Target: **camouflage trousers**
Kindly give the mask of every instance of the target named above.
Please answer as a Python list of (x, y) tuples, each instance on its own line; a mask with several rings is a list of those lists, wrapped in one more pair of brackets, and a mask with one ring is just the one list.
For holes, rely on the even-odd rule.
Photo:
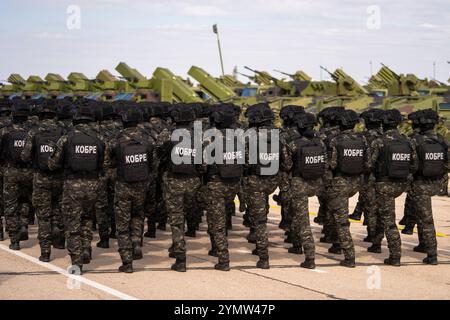
[(321, 193), (317, 195), (319, 203), (318, 218), (323, 221), (323, 233), (328, 237), (332, 239), (337, 239), (336, 229), (334, 228), (335, 224), (334, 217), (330, 214), (329, 205), (329, 198), (327, 192), (331, 186), (332, 179), (332, 173), (328, 172), (326, 176), (324, 177), (323, 182), (323, 188)]
[(243, 178), (243, 188), (246, 195), (246, 200), (249, 211), (249, 219), (255, 231), (256, 237), (256, 249), (259, 257), (263, 259), (268, 259), (268, 241), (267, 222), (267, 218), (269, 211), (269, 196), (277, 189), (279, 182), (279, 176), (262, 176), (252, 175)]
[(361, 203), (362, 210), (364, 214), (364, 223), (367, 227), (368, 232), (369, 236), (374, 236), (377, 224), (376, 204), (375, 180), (373, 176), (369, 176), (371, 177), (366, 178), (364, 183), (360, 191), (359, 196), (358, 203), (362, 202)]
[(290, 206), (293, 215), (292, 218), (292, 222), (290, 228), (294, 248), (295, 247), (303, 247), (306, 259), (315, 259), (315, 247), (313, 235), (310, 224), (309, 213), (308, 198), (316, 195), (321, 192), (323, 183), (322, 179), (307, 181), (300, 177), (292, 177), (290, 184), (289, 196), (290, 202)]
[(116, 215), (115, 220), (116, 221), (117, 237), (119, 252), (123, 263), (131, 263), (132, 261), (133, 244), (137, 243), (141, 244), (144, 225), (144, 206), (146, 195), (148, 190), (149, 182), (128, 183), (116, 181), (114, 205)]
[(158, 175), (155, 179), (151, 179), (151, 182), (148, 188), (147, 195), (145, 200), (144, 211), (145, 215), (150, 223), (163, 223), (166, 221), (167, 217), (163, 195), (163, 186), (162, 175)]
[(376, 182), (375, 185), (377, 204), (377, 213), (380, 222), (377, 224), (375, 236), (372, 240), (373, 244), (380, 246), (385, 234), (387, 239), (390, 257), (395, 258), (401, 258), (401, 240), (399, 231), (396, 224), (395, 213), (395, 199), (408, 189), (410, 183), (406, 182)]
[(346, 176), (337, 176), (332, 179), (330, 187), (326, 191), (327, 195), (328, 209), (335, 224), (329, 226), (336, 231), (332, 231), (337, 234), (337, 239), (333, 239), (333, 243), (339, 243), (343, 250), (346, 259), (355, 259), (355, 252), (354, 245), (350, 231), (350, 224), (348, 216), (349, 206), (349, 199), (359, 191), (363, 182), (363, 177), (361, 176), (350, 177)]
[(9, 167), (5, 169), (3, 189), (4, 201), (4, 211), (6, 223), (6, 228), (12, 243), (19, 241), (19, 231), (22, 226), (28, 227), (29, 219), (29, 213), (32, 207), (31, 200), (33, 180), (33, 169)]
[(82, 265), (82, 259), (81, 255), (83, 250), (87, 249), (91, 250), (92, 232), (92, 223), (95, 206), (98, 199), (98, 195), (101, 188), (101, 182), (97, 179), (66, 179), (63, 186), (62, 209), (66, 230), (67, 248), (73, 265)]
[(105, 175), (99, 178), (100, 191), (99, 192), (98, 198), (95, 204), (95, 213), (96, 221), (98, 225), (98, 230), (100, 238), (104, 238), (108, 239), (111, 225), (114, 224), (115, 215), (114, 212), (114, 194), (115, 185), (117, 178), (117, 174), (116, 169), (108, 169), (105, 171)]
[(171, 227), (172, 237), (172, 250), (176, 257), (181, 258), (185, 258), (186, 254), (186, 244), (184, 235), (186, 212), (190, 212), (194, 206), (194, 201), (197, 190), (201, 186), (201, 181), (199, 177), (176, 177), (169, 173), (166, 173), (163, 178), (164, 182), (164, 195), (169, 223)]
[(2, 166), (0, 166), (0, 232), (3, 232), (3, 228), (4, 228), (3, 224), (4, 210), (3, 188), (4, 180), (4, 169), (6, 169)]
[(412, 183), (411, 193), (412, 203), (414, 210), (414, 215), (417, 220), (418, 224), (419, 241), (421, 241), (425, 246), (428, 255), (437, 255), (437, 245), (436, 234), (432, 211), (432, 200), (431, 198), (439, 193), (441, 186), (441, 181), (417, 180)]
[(50, 253), (52, 241), (52, 230), (57, 228), (58, 234), (64, 232), (64, 224), (61, 211), (61, 203), (63, 187), (63, 179), (54, 175), (35, 172), (33, 180), (33, 186), (32, 201), (35, 208), (38, 221), (38, 238), (41, 249), (41, 252)]
[(209, 181), (206, 186), (207, 200), (207, 216), (208, 232), (210, 235), (212, 247), (216, 249), (219, 260), (219, 262), (229, 262), (229, 256), (227, 236), (227, 222), (226, 203), (230, 201), (230, 199), (234, 199), (239, 190), (240, 182)]

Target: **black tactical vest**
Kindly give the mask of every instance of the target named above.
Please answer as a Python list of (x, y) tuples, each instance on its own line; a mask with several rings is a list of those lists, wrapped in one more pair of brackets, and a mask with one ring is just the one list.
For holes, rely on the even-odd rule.
[(347, 136), (345, 140), (342, 136), (336, 138), (337, 140), (336, 148), (338, 153), (337, 166), (336, 171), (341, 174), (351, 176), (361, 175), (364, 171), (365, 165), (366, 153), (364, 141), (362, 137), (357, 136), (353, 138), (348, 137)]
[(401, 138), (394, 140), (389, 140), (385, 139), (383, 148), (380, 150), (379, 163), (379, 167), (377, 177), (387, 177), (393, 179), (402, 181), (406, 180), (410, 172), (410, 168), (412, 151), (409, 143), (406, 138)]
[(293, 176), (297, 177), (301, 177), (306, 180), (312, 180), (317, 179), (321, 177), (325, 174), (325, 165), (326, 167), (325, 159), (326, 151), (322, 146), (317, 138), (310, 140), (298, 139), (295, 143), (297, 148), (297, 152), (294, 156)]
[(26, 165), (21, 159), (21, 154), (24, 148), (27, 132), (25, 129), (21, 128), (22, 129), (14, 130), (8, 133), (6, 141), (7, 141), (7, 158), (6, 156), (8, 162), (14, 165)]
[(444, 146), (442, 142), (429, 138), (424, 137), (418, 140), (422, 143), (420, 143), (417, 150), (419, 163), (419, 169), (416, 175), (422, 177), (432, 180), (440, 179), (444, 176), (445, 172), (445, 168), (447, 161), (447, 151)]
[(116, 150), (116, 156), (118, 163), (118, 180), (129, 183), (147, 181), (150, 177), (150, 158), (152, 148), (148, 144), (135, 140), (126, 140), (128, 141), (121, 142)]
[(75, 173), (83, 174), (90, 173), (98, 173), (101, 169), (101, 165), (103, 161), (104, 151), (104, 147), (102, 141), (96, 137), (95, 133), (75, 132), (71, 132), (68, 137), (66, 148), (66, 153), (65, 160), (66, 158), (65, 168)]
[[(261, 141), (262, 138), (259, 131), (258, 133), (257, 154), (257, 164), (253, 165), (252, 173), (260, 176), (264, 174), (262, 174), (263, 168), (268, 168), (272, 167), (276, 163), (277, 163), (276, 167), (279, 168), (280, 151), (279, 148), (275, 150), (274, 149), (275, 144), (273, 143), (270, 131), (268, 128), (267, 133), (267, 137), (266, 141)], [(266, 143), (265, 149), (260, 148), (260, 143)]]
[[(202, 150), (194, 148), (194, 137), (192, 136), (191, 142), (190, 146), (183, 146), (179, 145), (179, 142), (172, 142), (171, 155), (171, 162), (169, 168), (169, 172), (178, 175), (189, 177), (194, 177), (200, 175), (196, 168), (195, 159), (196, 155), (197, 156), (201, 157)], [(182, 160), (182, 163), (174, 163), (172, 158), (174, 157), (178, 159), (178, 160)], [(191, 135), (193, 134), (191, 131)]]
[(211, 166), (208, 170), (208, 175), (213, 174), (209, 171), (213, 171), (217, 170), (217, 174), (224, 180), (239, 180), (243, 174), (243, 164), (245, 160), (245, 150), (240, 149), (236, 139), (233, 144), (233, 149), (227, 151), (226, 146), (227, 140), (225, 134), (223, 136), (223, 164), (218, 164)]
[(53, 147), (57, 142), (63, 133), (61, 128), (42, 132), (38, 132), (34, 137), (33, 145), (34, 151), (34, 155), (33, 164), (36, 169), (43, 171), (49, 171), (48, 164), (48, 160), (50, 156), (54, 151)]

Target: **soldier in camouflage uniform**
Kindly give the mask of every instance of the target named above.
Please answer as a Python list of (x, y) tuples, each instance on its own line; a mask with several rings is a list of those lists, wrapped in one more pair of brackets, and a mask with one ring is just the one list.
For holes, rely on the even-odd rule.
[[(357, 204), (353, 214), (349, 218), (355, 220), (360, 220), (363, 212), (364, 214), (364, 224), (367, 225), (368, 236), (363, 240), (366, 242), (371, 242), (374, 235), (377, 222), (375, 190), (374, 187), (375, 179), (372, 173), (364, 175), (364, 183), (360, 192)], [(359, 116), (363, 119), (365, 126), (365, 130), (363, 133), (369, 146), (376, 139), (382, 135), (382, 121), (384, 113), (382, 109), (373, 109), (364, 112)]]
[[(246, 152), (246, 166), (245, 175), (243, 179), (243, 189), (246, 195), (246, 203), (248, 207), (251, 223), (256, 240), (256, 250), (252, 253), (256, 253), (259, 257), (257, 264), (257, 268), (266, 269), (270, 268), (269, 260), (268, 245), (267, 218), (269, 211), (269, 196), (277, 189), (279, 182), (278, 170), (279, 168), (279, 138), (275, 136), (272, 138), (273, 134), (278, 132), (273, 125), (274, 117), (273, 112), (265, 102), (248, 107), (245, 113), (249, 124), (249, 131), (253, 131), (258, 141), (247, 141)], [(256, 145), (258, 150), (254, 155), (250, 153), (250, 144)], [(256, 163), (249, 163), (252, 157), (256, 158)]]
[(102, 186), (98, 176), (103, 175), (103, 167), (109, 160), (107, 147), (101, 136), (93, 130), (92, 124), (95, 120), (95, 116), (92, 110), (92, 106), (86, 105), (80, 105), (73, 118), (74, 125), (72, 130), (60, 138), (54, 147), (54, 151), (49, 158), (48, 163), (49, 169), (53, 170), (64, 169), (64, 182), (62, 200), (62, 210), (66, 229), (67, 247), (73, 267), (72, 273), (82, 272), (83, 265), (91, 262), (92, 220), (95, 204)]
[[(163, 176), (164, 186), (164, 196), (168, 217), (168, 221), (171, 227), (172, 235), (172, 245), (169, 251), (169, 256), (175, 258), (176, 262), (172, 265), (171, 269), (175, 271), (182, 272), (186, 272), (186, 244), (184, 236), (185, 231), (186, 213), (191, 211), (194, 205), (194, 200), (197, 190), (201, 185), (202, 166), (201, 155), (201, 139), (199, 148), (194, 142), (194, 130), (193, 123), (196, 117), (194, 110), (181, 104), (179, 104), (172, 109), (171, 113), (172, 117), (176, 124), (175, 129), (171, 135), (169, 146), (167, 149), (170, 153), (171, 159), (168, 170)], [(200, 156), (200, 161), (196, 158)], [(196, 133), (201, 135), (201, 132)]]
[[(0, 157), (0, 241), (4, 241), (4, 231), (3, 222), (4, 212), (3, 189), (4, 166), (4, 161)], [(11, 112), (11, 100), (2, 99), (0, 102), (0, 131), (4, 127), (10, 124), (11, 120), (10, 116)]]
[(292, 131), (290, 136), (282, 140), (282, 156), (281, 169), (288, 175), (288, 181), (289, 199), (291, 199), (292, 220), (291, 231), (293, 243), (293, 247), (289, 248), (289, 253), (302, 254), (302, 245), (305, 253), (305, 261), (301, 263), (301, 267), (311, 269), (315, 269), (315, 248), (313, 235), (311, 230), (309, 217), (308, 198), (316, 195), (320, 193), (323, 186), (323, 178), (327, 169), (327, 154), (325, 146), (313, 129), (317, 122), (316, 117), (310, 113), (297, 114), (297, 121), (298, 131)]
[(30, 113), (30, 107), (27, 101), (19, 100), (14, 101), (12, 116), (12, 123), (4, 127), (0, 133), (0, 137), (2, 144), (2, 156), (6, 164), (3, 187), (4, 197), (4, 209), (6, 222), (6, 226), (11, 242), (10, 249), (15, 250), (20, 250), (19, 241), (28, 240), (28, 233), (29, 213), (31, 209), (31, 197), (33, 178), (33, 173), (29, 164), (22, 161), (21, 156), (27, 134), (33, 127), (31, 123), (27, 120)]
[[(114, 216), (114, 192), (117, 175), (114, 167), (105, 167), (104, 170), (105, 175), (100, 177), (101, 187), (100, 195), (95, 206), (96, 218), (100, 240), (96, 245), (98, 248), (109, 248), (109, 237), (116, 238), (116, 228)], [(102, 114), (100, 125), (99, 124), (100, 133), (108, 145), (112, 145), (116, 140), (119, 133), (122, 128), (122, 123), (119, 119), (119, 116), (114, 109), (112, 104), (107, 102), (100, 105)]]
[[(280, 174), (280, 191), (276, 199), (274, 195), (274, 200), (278, 202), (281, 207), (281, 220), (279, 226), (282, 230), (284, 230), (287, 236), (284, 242), (291, 242), (290, 230), (293, 214), (291, 206), (291, 201), (289, 195), (289, 181), (288, 173), (281, 171)], [(303, 106), (290, 105), (283, 107), (280, 111), (280, 119), (282, 119), (282, 126), (280, 130), (280, 143), (282, 146), (287, 144), (287, 141), (291, 139), (292, 136), (298, 135), (298, 128), (295, 119), (298, 114), (305, 112)]]
[(377, 253), (381, 253), (381, 243), (385, 233), (387, 240), (390, 254), (388, 259), (385, 259), (384, 264), (395, 266), (400, 266), (401, 252), (401, 242), (400, 235), (395, 220), (395, 199), (408, 189), (411, 176), (415, 171), (417, 164), (416, 159), (417, 155), (414, 147), (409, 140), (405, 136), (401, 135), (397, 128), (402, 120), (400, 112), (395, 109), (384, 111), (383, 122), (383, 135), (379, 138), (373, 141), (371, 145), (371, 153), (368, 163), (373, 170), (376, 181), (375, 186), (377, 204), (376, 207), (379, 221), (376, 227), (376, 232), (372, 240), (373, 244), (367, 251)]
[(117, 236), (120, 256), (123, 264), (119, 268), (119, 272), (133, 273), (132, 261), (142, 259), (142, 232), (144, 225), (144, 203), (150, 181), (154, 179), (157, 171), (157, 163), (154, 159), (155, 145), (155, 140), (144, 133), (141, 129), (137, 127), (139, 122), (142, 122), (143, 118), (141, 110), (137, 109), (130, 109), (123, 116), (123, 122), (124, 128), (119, 134), (116, 140), (111, 147), (111, 158), (117, 168), (117, 181), (115, 187), (116, 190), (114, 202), (116, 217)]
[(412, 144), (417, 151), (418, 161), (418, 169), (414, 176), (414, 180), (411, 189), (411, 198), (414, 216), (418, 223), (419, 237), (428, 256), (422, 261), (426, 264), (438, 265), (436, 233), (433, 218), (431, 197), (439, 194), (442, 183), (443, 176), (448, 175), (449, 167), (448, 149), (449, 147), (444, 138), (433, 130), (438, 121), (438, 115), (433, 109), (427, 109), (410, 114), (409, 117), (413, 122), (413, 127), (418, 129), (419, 133), (414, 133), (411, 137)]
[[(243, 136), (238, 136), (235, 140), (235, 135), (227, 136), (227, 129), (232, 132), (233, 126), (237, 120), (234, 105), (219, 105), (212, 109), (211, 118), (210, 116), (212, 129), (216, 129), (214, 132), (214, 141), (221, 141), (223, 145), (214, 145), (214, 153), (212, 156), (217, 161), (206, 161), (207, 166), (206, 173), (206, 194), (205, 196), (207, 212), (208, 233), (210, 234), (212, 247), (218, 258), (218, 262), (215, 266), (215, 270), (230, 271), (227, 235), (227, 215), (226, 202), (234, 199), (240, 188), (240, 183), (243, 171), (243, 165), (245, 161), (245, 153), (243, 140)], [(204, 144), (205, 159), (213, 160), (208, 155), (208, 145), (212, 142), (209, 138)], [(221, 146), (223, 150), (218, 149)]]
[(51, 245), (59, 249), (65, 249), (64, 225), (61, 213), (61, 200), (63, 181), (62, 170), (51, 172), (48, 167), (48, 157), (53, 151), (52, 145), (55, 144), (64, 132), (58, 125), (55, 118), (56, 113), (54, 100), (49, 100), (44, 104), (39, 106), (37, 111), (39, 116), (39, 126), (29, 131), (25, 140), (25, 145), (21, 155), (23, 161), (32, 163), (34, 171), (32, 201), (35, 208), (38, 221), (38, 238), (41, 250), (40, 261), (46, 262), (50, 262)]
[[(318, 197), (320, 206), (319, 208), (318, 215), (313, 221), (323, 225), (322, 233), (325, 235), (320, 240), (320, 242), (327, 243), (332, 243), (337, 240), (338, 236), (336, 232), (334, 217), (330, 213), (328, 205), (328, 199), (326, 191), (330, 187), (333, 176), (331, 171), (328, 171), (323, 180), (324, 187)], [(318, 117), (321, 123), (321, 128), (319, 132), (319, 135), (321, 139), (325, 144), (328, 154), (327, 156), (330, 160), (331, 154), (330, 141), (340, 133), (340, 129), (338, 120), (339, 118), (339, 114), (344, 111), (344, 107), (329, 107), (319, 112)]]
[(351, 268), (355, 267), (355, 251), (349, 227), (348, 213), (349, 199), (360, 190), (363, 180), (363, 175), (368, 172), (367, 162), (367, 157), (370, 152), (368, 148), (367, 142), (364, 136), (354, 132), (354, 127), (359, 121), (358, 115), (352, 110), (344, 110), (339, 116), (339, 121), (341, 133), (331, 139), (329, 146), (331, 151), (330, 167), (333, 172), (333, 177), (329, 186), (326, 191), (328, 204), (328, 209), (335, 222), (334, 226), (338, 237), (334, 239), (332, 247), (327, 251), (338, 254), (343, 251), (345, 259), (340, 262), (341, 266), (349, 267)]

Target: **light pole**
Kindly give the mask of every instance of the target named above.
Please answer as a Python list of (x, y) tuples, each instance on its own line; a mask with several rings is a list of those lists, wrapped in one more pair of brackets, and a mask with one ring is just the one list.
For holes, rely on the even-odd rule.
[(220, 40), (218, 30), (217, 24), (214, 24), (213, 27), (213, 31), (217, 36), (218, 47), (220, 60), (221, 65), (222, 75), (223, 76), (225, 75), (224, 70), (223, 60), (222, 56)]

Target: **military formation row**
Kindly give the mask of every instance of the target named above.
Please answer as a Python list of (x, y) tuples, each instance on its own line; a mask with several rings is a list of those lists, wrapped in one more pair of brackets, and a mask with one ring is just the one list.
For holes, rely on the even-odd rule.
[[(437, 113), (430, 109), (409, 114), (415, 132), (410, 137), (402, 136), (397, 128), (403, 118), (398, 110), (370, 110), (361, 114), (339, 107), (330, 107), (320, 112), (317, 117), (298, 106), (286, 106), (279, 112), (284, 124), (280, 131), (274, 127), (274, 111), (265, 103), (249, 106), (244, 113), (247, 123), (245, 128), (257, 131), (257, 139), (264, 139), (265, 146), (261, 148), (261, 141), (256, 142), (258, 155), (256, 163), (250, 163), (249, 140), (242, 155), (235, 144), (225, 153), (233, 153), (230, 163), (197, 163), (194, 155), (203, 153), (214, 141), (205, 137), (199, 147), (193, 142), (179, 154), (181, 163), (174, 157), (184, 133), (191, 137), (195, 136), (195, 120), (202, 121), (204, 129), (213, 127), (224, 134), (214, 139), (224, 139), (222, 146), (228, 146), (226, 131), (245, 127), (238, 121), (242, 110), (235, 105), (177, 104), (173, 105), (102, 103), (86, 100), (72, 101), (64, 100), (6, 100), (0, 102), (0, 129), (4, 212), (7, 232), (11, 242), (10, 249), (20, 250), (20, 242), (28, 239), (28, 224), (37, 216), (41, 261), (50, 262), (51, 247), (68, 250), (75, 274), (91, 261), (92, 229), (98, 225), (100, 240), (96, 246), (108, 249), (110, 238), (117, 238), (122, 264), (120, 272), (133, 272), (132, 260), (142, 259), (143, 236), (156, 237), (156, 227), (163, 229), (168, 221), (172, 235), (172, 243), (168, 255), (176, 260), (171, 269), (186, 272), (186, 236), (194, 236), (205, 210), (211, 245), (210, 255), (218, 257), (217, 270), (230, 270), (227, 231), (231, 226), (235, 196), (239, 197), (245, 225), (250, 228), (248, 241), (256, 244), (253, 254), (259, 256), (258, 268), (269, 269), (267, 218), (269, 210), (269, 196), (279, 187), (282, 210), (282, 228), (286, 230), (287, 240), (293, 244), (290, 253), (306, 253), (301, 267), (315, 268), (315, 247), (309, 220), (308, 198), (317, 195), (321, 203), (318, 221), (324, 225), (322, 242), (332, 243), (330, 253), (345, 254), (341, 266), (355, 267), (355, 253), (349, 226), (348, 199), (358, 192), (368, 228), (369, 251), (380, 254), (382, 238), (386, 235), (390, 254), (385, 263), (400, 266), (401, 248), (399, 232), (395, 223), (395, 198), (408, 191), (408, 204), (413, 209), (408, 221), (418, 223), (422, 251), (427, 253), (424, 263), (437, 264), (437, 246), (431, 206), (431, 196), (438, 194), (448, 171), (448, 144), (433, 130), (439, 119)], [(354, 131), (362, 118), (366, 129), (362, 134)], [(274, 166), (280, 170), (265, 170)]]

